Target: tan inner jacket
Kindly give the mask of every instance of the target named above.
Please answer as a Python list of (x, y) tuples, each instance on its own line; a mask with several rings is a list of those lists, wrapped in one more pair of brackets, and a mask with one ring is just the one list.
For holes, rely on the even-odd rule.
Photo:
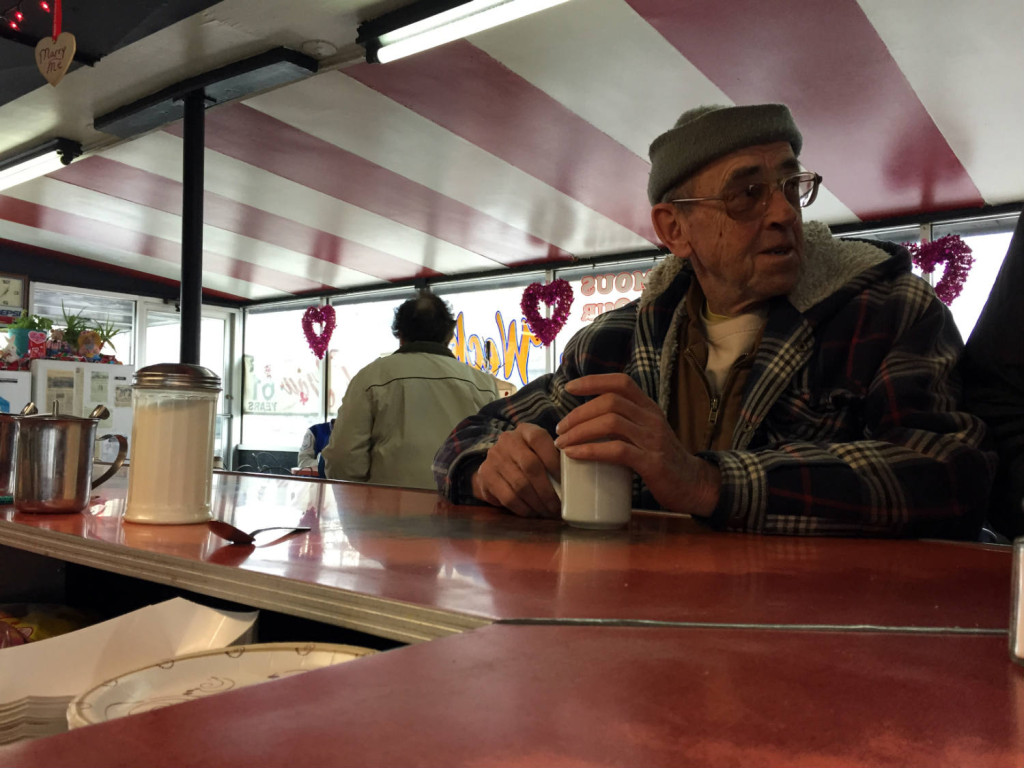
[(705, 299), (697, 280), (692, 280), (686, 299), (685, 314), (679, 325), (678, 343), (679, 347), (669, 409), (669, 421), (684, 448), (691, 453), (710, 450), (726, 450), (731, 447), (732, 437), (739, 415), (743, 392), (763, 330), (763, 325), (752, 348), (743, 353), (733, 362), (719, 394), (714, 393), (705, 372), (708, 360), (708, 341), (700, 315)]

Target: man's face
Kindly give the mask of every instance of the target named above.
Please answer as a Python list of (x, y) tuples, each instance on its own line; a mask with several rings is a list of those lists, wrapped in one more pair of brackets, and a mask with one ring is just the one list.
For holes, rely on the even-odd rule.
[[(655, 225), (666, 244), (677, 256), (690, 259), (711, 311), (718, 314), (733, 315), (750, 310), (776, 296), (788, 294), (798, 281), (803, 257), (802, 217), (800, 208), (789, 202), (777, 185), (777, 181), (801, 170), (788, 142), (778, 142), (738, 150), (709, 164), (690, 180), (685, 197), (716, 197), (744, 189), (754, 182), (769, 182), (773, 190), (766, 207), (747, 221), (730, 218), (723, 203), (716, 201), (680, 204), (658, 204), (654, 210)], [(670, 228), (663, 232), (658, 220)]]

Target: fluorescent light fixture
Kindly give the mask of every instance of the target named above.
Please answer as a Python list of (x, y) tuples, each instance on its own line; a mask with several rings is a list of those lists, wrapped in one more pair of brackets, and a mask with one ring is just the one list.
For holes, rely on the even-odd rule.
[(55, 171), (69, 164), (82, 153), (82, 147), (80, 143), (64, 138), (55, 138), (31, 149), (0, 159), (0, 190), (2, 190)]
[(130, 138), (184, 118), (184, 96), (202, 89), (207, 108), (285, 85), (309, 76), (318, 70), (318, 60), (299, 52), (279, 47), (184, 80), (95, 118), (93, 122), (94, 129), (123, 138)]
[(416, 3), (360, 25), (356, 42), (365, 46), (367, 62), (385, 63), (447, 43), (563, 3), (568, 0), (440, 0), (422, 0)]

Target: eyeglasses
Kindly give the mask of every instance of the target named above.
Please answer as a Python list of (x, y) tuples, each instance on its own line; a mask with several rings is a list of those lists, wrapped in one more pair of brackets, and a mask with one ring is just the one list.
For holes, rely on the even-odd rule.
[(781, 178), (773, 182), (755, 182), (734, 190), (728, 190), (720, 196), (679, 199), (672, 199), (670, 203), (690, 203), (710, 201), (719, 201), (723, 203), (727, 214), (735, 220), (743, 221), (752, 220), (762, 215), (766, 209), (776, 188), (781, 189), (787, 201), (795, 208), (806, 208), (814, 202), (822, 177), (817, 173), (806, 171)]

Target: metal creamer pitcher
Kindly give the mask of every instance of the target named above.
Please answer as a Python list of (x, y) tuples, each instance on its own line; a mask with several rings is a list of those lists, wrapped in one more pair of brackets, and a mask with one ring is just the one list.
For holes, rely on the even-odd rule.
[(14, 488), (18, 431), (19, 422), (25, 416), (37, 413), (37, 409), (34, 403), (29, 402), (19, 414), (7, 413), (0, 413), (0, 497), (12, 497)]
[(23, 417), (19, 422), (14, 495), (14, 505), (20, 512), (41, 513), (68, 513), (79, 512), (87, 506), (91, 490), (113, 476), (121, 466), (127, 453), (127, 439), (121, 435), (104, 435), (101, 439), (115, 439), (119, 444), (118, 456), (109, 469), (92, 483), (93, 454), (98, 422), (109, 415), (105, 407), (100, 406), (88, 417), (78, 417), (59, 413), (55, 402), (53, 414)]

